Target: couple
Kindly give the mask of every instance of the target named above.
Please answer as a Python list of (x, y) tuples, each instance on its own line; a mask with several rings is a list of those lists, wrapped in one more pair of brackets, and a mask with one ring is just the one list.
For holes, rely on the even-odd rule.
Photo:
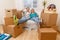
[(25, 8), (27, 9), (23, 11), (23, 15), (21, 19), (19, 19), (18, 24), (20, 24), (24, 22), (26, 22), (26, 27), (28, 27), (28, 30), (35, 29), (37, 30), (38, 26), (36, 25), (38, 25), (40, 21), (39, 22), (39, 17), (33, 8), (32, 10), (31, 8), (31, 12), (30, 13), (30, 8)]

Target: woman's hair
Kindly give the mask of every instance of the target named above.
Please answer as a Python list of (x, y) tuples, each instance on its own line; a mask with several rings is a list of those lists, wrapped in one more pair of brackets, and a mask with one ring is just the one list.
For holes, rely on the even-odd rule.
[(31, 11), (31, 13), (36, 11), (32, 8)]

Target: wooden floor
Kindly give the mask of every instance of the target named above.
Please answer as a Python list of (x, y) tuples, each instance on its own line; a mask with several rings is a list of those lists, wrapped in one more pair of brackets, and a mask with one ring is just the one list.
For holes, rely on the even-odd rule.
[(38, 40), (38, 33), (35, 31), (29, 31), (31, 32), (25, 31), (24, 33), (20, 35), (16, 38), (11, 38), (10, 40), (14, 39), (15, 40)]
[[(38, 39), (38, 35), (37, 31), (31, 30), (33, 31), (26, 31), (17, 37), (15, 38), (12, 37), (8, 40), (40, 40)], [(57, 38), (57, 40), (60, 40), (60, 33), (58, 33)], [(3, 33), (2, 27), (0, 27), (0, 32)]]

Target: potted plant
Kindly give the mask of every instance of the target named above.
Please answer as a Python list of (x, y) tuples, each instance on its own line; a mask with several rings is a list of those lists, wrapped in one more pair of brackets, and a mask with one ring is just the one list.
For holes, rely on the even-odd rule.
[(47, 2), (46, 1), (46, 0), (44, 0), (43, 2), (44, 10)]

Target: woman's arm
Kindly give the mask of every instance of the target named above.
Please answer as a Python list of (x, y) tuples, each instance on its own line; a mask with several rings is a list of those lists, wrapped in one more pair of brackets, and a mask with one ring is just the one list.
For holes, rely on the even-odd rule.
[(35, 16), (38, 17), (39, 17), (37, 13), (35, 11)]

